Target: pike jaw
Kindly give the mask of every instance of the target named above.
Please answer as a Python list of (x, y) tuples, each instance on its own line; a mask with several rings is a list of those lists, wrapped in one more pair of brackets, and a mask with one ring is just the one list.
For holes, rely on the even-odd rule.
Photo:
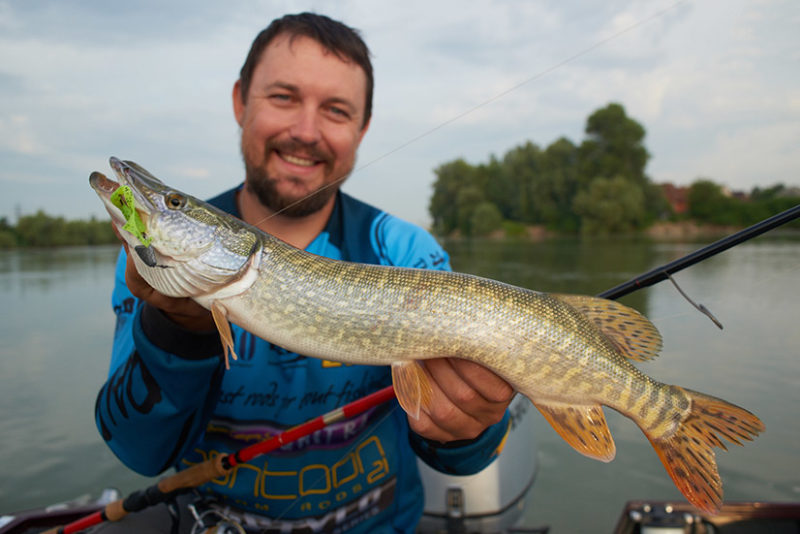
[[(147, 171), (134, 163), (111, 157), (110, 164), (121, 183), (115, 182), (99, 172), (93, 172), (88, 182), (102, 200), (120, 235), (126, 242), (133, 255), (137, 270), (152, 287), (163, 294), (175, 297), (200, 297), (223, 291), (225, 287), (241, 278), (253, 263), (254, 257), (260, 255), (260, 244), (256, 235), (247, 224), (231, 218), (189, 195), (168, 187)], [(149, 245), (143, 245), (136, 236), (122, 228), (127, 219), (111, 201), (111, 195), (122, 185), (129, 186), (133, 194), (134, 208), (145, 225), (146, 237), (150, 239)]]

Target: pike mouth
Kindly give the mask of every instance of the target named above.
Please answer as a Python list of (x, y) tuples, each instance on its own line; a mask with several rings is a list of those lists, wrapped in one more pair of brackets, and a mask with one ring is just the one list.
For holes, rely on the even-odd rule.
[[(101, 172), (95, 171), (90, 174), (89, 181), (90, 185), (95, 191), (101, 199), (114, 224), (120, 231), (127, 221), (125, 216), (118, 206), (111, 201), (111, 197), (123, 184), (115, 181), (109, 178)], [(142, 196), (134, 187), (130, 187), (135, 197), (135, 209), (140, 219), (147, 224), (150, 215), (148, 210), (142, 208), (142, 204), (140, 200)], [(122, 182), (127, 182), (127, 175), (114, 166), (114, 158), (112, 158), (112, 166), (120, 177)]]
[(125, 218), (119, 209), (111, 203), (110, 198), (113, 193), (122, 185), (109, 178), (102, 173), (95, 171), (90, 174), (89, 181), (90, 185), (100, 197), (104, 204), (108, 213), (111, 215), (114, 222), (120, 225), (125, 224)]
[(90, 174), (90, 184), (98, 193), (110, 195), (120, 187), (119, 183), (112, 180), (100, 172), (95, 171)]

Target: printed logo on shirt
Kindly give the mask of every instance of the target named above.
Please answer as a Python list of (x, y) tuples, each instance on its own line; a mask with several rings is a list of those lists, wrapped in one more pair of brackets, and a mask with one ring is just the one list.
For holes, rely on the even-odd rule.
[[(392, 450), (386, 451), (380, 437), (373, 435), (346, 451), (338, 450), (314, 457), (312, 464), (290, 458), (261, 457), (250, 462), (236, 465), (231, 471), (203, 486), (203, 490), (223, 499), (229, 505), (256, 512), (253, 517), (259, 519), (265, 526), (282, 528), (281, 532), (300, 532), (303, 527), (312, 529), (304, 532), (337, 532), (372, 517), (390, 505), (396, 483), (395, 469)], [(195, 449), (201, 462), (220, 456), (220, 451)], [(183, 464), (189, 466), (194, 464), (184, 459)], [(300, 515), (302, 519), (283, 519)], [(282, 519), (276, 521), (261, 514)]]
[(212, 506), (224, 515), (233, 519), (249, 529), (259, 529), (264, 534), (341, 534), (374, 517), (390, 507), (394, 499), (397, 481), (393, 476), (390, 480), (368, 492), (359, 498), (323, 514), (296, 520), (278, 519), (272, 519), (261, 515), (249, 513), (227, 506)]
[(428, 254), (427, 257), (419, 257), (413, 264), (414, 268), (437, 270), (442, 270), (446, 263), (446, 259), (444, 255), (441, 251), (437, 251)]
[[(327, 449), (336, 448), (349, 444), (358, 437), (371, 425), (386, 415), (386, 407), (375, 407), (355, 417), (343, 421), (331, 423), (316, 432), (287, 444), (271, 454), (292, 453), (308, 449)], [(211, 420), (206, 428), (206, 432), (209, 438), (217, 439), (221, 438), (235, 447), (239, 447), (244, 443), (252, 443), (259, 442), (281, 433), (287, 428), (266, 422), (252, 422), (230, 421), (218, 417)]]

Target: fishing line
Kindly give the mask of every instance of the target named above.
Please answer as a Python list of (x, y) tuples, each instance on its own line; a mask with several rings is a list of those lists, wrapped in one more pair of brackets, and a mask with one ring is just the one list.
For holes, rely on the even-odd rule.
[(536, 81), (580, 58), (632, 31), (663, 16), (680, 5), (688, 2), (690, 0), (677, 0), (673, 4), (631, 24), (608, 37), (602, 39), (543, 70), (500, 92), (495, 95), (423, 132), (392, 149), (380, 155), (330, 183), (324, 185), (318, 189), (302, 198), (263, 218), (254, 224), (256, 226), (329, 188), (340, 184), (351, 175), (362, 171), (366, 168), (427, 137), (449, 125), (456, 122), (473, 113), (518, 90), (529, 83)]
[(688, 296), (673, 277), (666, 270), (664, 273), (677, 290), (692, 306), (705, 315), (721, 330), (723, 329), (723, 325), (712, 313), (707, 307), (700, 303), (697, 303)]
[[(737, 291), (746, 296), (747, 301), (753, 306), (750, 310), (755, 316), (758, 312), (757, 305), (765, 306), (764, 288), (773, 285), (777, 282), (777, 287), (785, 287), (796, 280), (800, 267), (792, 267), (792, 269), (765, 277), (760, 277), (754, 280), (749, 279), (750, 283), (745, 287), (737, 285)], [(723, 291), (713, 291), (714, 295), (703, 298), (711, 307), (726, 307), (731, 304), (726, 300), (727, 294)], [(656, 324), (689, 316), (691, 312), (687, 311), (666, 315), (652, 316), (651, 320)], [(665, 272), (665, 279), (670, 279), (675, 285), (675, 280)], [(730, 263), (736, 263), (738, 259), (732, 258)], [(709, 308), (698, 303), (697, 307)], [(689, 299), (690, 303), (694, 304), (693, 300)], [(712, 289), (705, 286), (706, 290)], [(679, 292), (685, 293), (678, 288)], [(791, 261), (796, 261), (793, 257)]]

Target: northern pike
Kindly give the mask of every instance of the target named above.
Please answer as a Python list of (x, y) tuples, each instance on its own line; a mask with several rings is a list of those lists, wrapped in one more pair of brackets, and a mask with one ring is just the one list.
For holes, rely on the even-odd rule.
[[(509, 382), (517, 391), (527, 396), (564, 440), (583, 455), (607, 462), (615, 457), (615, 446), (601, 408), (606, 405), (633, 420), (648, 438), (680, 492), (696, 507), (715, 514), (722, 504), (722, 487), (713, 447), (725, 448), (723, 439), (740, 445), (765, 429), (763, 423), (750, 412), (718, 398), (653, 380), (630, 363), (655, 358), (663, 343), (655, 326), (637, 311), (613, 301), (586, 296), (543, 293), (468, 274), (373, 265), (332, 260), (302, 251), (204, 202), (168, 186), (135, 163), (110, 158), (119, 183), (95, 171), (89, 180), (126, 240), (140, 275), (156, 290), (172, 297), (190, 297), (213, 313), (227, 352), (231, 345), (229, 321), (262, 338), (296, 353), (351, 364), (390, 365), (398, 401), (413, 417), (427, 401), (430, 387), (419, 359), (455, 356), (482, 364)], [(129, 200), (111, 199), (123, 185)]]

